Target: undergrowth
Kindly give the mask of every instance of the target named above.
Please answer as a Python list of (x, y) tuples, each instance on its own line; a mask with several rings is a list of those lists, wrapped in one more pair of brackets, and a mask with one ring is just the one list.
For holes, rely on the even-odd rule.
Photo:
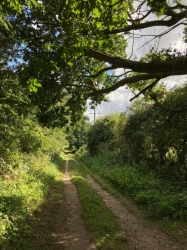
[(36, 236), (34, 230), (31, 225), (30, 221), (32, 218), (34, 212), (38, 210), (40, 206), (45, 202), (45, 198), (50, 195), (50, 188), (55, 186), (62, 185), (62, 171), (58, 162), (61, 158), (57, 155), (52, 158), (44, 154), (37, 155), (29, 156), (28, 155), (27, 164), (8, 174), (0, 177), (0, 249), (5, 250), (17, 250), (34, 249), (32, 242)]
[(91, 172), (100, 176), (104, 179), (108, 181), (122, 194), (128, 197), (133, 199), (137, 204), (141, 206), (148, 217), (154, 220), (160, 221), (162, 225), (164, 225), (167, 230), (175, 234), (179, 238), (184, 240), (187, 236), (187, 229), (183, 222), (187, 220), (187, 191), (182, 186), (176, 185), (172, 182), (160, 179), (152, 172), (147, 170), (144, 166), (132, 167), (123, 165), (121, 166), (113, 164), (114, 160), (112, 160), (112, 164), (109, 164), (110, 160), (105, 158), (103, 153), (101, 158), (100, 154), (96, 157), (91, 157), (87, 155), (82, 156), (81, 159)]
[(101, 197), (91, 188), (86, 179), (86, 175), (87, 171), (83, 165), (79, 165), (71, 156), (69, 163), (69, 167), (73, 183), (76, 185), (78, 193), (82, 206), (82, 215), (85, 221), (87, 227), (89, 231), (91, 231), (96, 242), (98, 248), (103, 250), (108, 249), (106, 250), (111, 250), (115, 249), (118, 250), (127, 249), (127, 239), (123, 235), (118, 233), (119, 228), (118, 227), (116, 218), (109, 210)]
[(172, 185), (170, 182), (163, 181), (155, 176), (152, 172), (146, 172), (141, 170), (134, 167), (129, 166), (125, 166), (117, 167), (114, 165), (105, 164), (103, 158), (89, 157), (82, 158), (82, 159), (86, 165), (92, 171), (98, 174), (107, 180), (108, 180), (124, 194), (128, 196), (133, 198), (137, 203), (145, 206), (150, 216), (158, 218), (168, 217), (169, 218), (183, 219), (187, 219), (187, 191), (182, 189), (181, 187)]

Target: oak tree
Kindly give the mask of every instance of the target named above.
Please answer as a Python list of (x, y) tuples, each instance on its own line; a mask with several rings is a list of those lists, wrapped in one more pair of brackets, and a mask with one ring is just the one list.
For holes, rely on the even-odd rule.
[[(19, 75), (20, 83), (26, 86), (30, 83), (31, 89), (38, 89), (37, 93), (30, 94), (34, 104), (38, 103), (39, 111), (39, 116), (43, 122), (50, 116), (54, 119), (53, 114), (61, 115), (64, 113), (79, 117), (79, 114), (85, 110), (86, 101), (89, 97), (94, 102), (101, 102), (105, 95), (123, 86), (141, 91), (138, 95), (149, 91), (160, 81), (170, 76), (187, 75), (187, 58), (186, 51), (179, 51), (168, 47), (159, 49), (151, 46), (146, 55), (142, 55), (134, 49), (134, 43), (146, 38), (148, 43), (156, 39), (158, 40), (180, 27), (184, 28), (184, 33), (181, 39), (186, 43), (187, 7), (185, 1), (171, 0), (111, 0), (107, 1), (103, 0), (92, 1), (86, 0), (71, 0), (17, 1), (18, 5), (6, 0), (0, 2), (2, 15), (1, 22), (3, 28), (0, 31), (4, 38), (0, 47), (4, 46), (1, 54), (12, 53), (14, 70)], [(71, 108), (66, 109), (60, 104), (64, 96), (70, 96), (66, 104)], [(10, 56), (7, 55), (6, 59), (8, 66)], [(117, 75), (118, 69), (122, 70), (121, 74)], [(155, 33), (149, 30), (154, 29)]]

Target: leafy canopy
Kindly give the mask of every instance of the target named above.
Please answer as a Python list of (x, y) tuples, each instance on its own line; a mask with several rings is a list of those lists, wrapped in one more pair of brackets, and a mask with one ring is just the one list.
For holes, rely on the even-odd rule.
[[(176, 75), (187, 75), (187, 61), (186, 52), (174, 51), (170, 48), (164, 48), (160, 51), (153, 47), (142, 57), (134, 48), (134, 42), (150, 35), (150, 40), (160, 39), (173, 30), (180, 26), (184, 29), (184, 43), (186, 38), (187, 8), (185, 1), (147, 0), (134, 1), (130, 0), (123, 1), (113, 0), (106, 1), (102, 0), (93, 1), (85, 0), (74, 0), (34, 1), (0, 1), (1, 21), (1, 29), (0, 52), (3, 64), (16, 72), (19, 77), (20, 85), (29, 87), (27, 83), (34, 92), (30, 94), (31, 101), (39, 107), (39, 117), (43, 123), (47, 119), (44, 115), (51, 112), (56, 115), (49, 115), (53, 120), (55, 116), (64, 115), (78, 118), (85, 109), (87, 99), (91, 98), (93, 102), (99, 103), (103, 100), (104, 95), (122, 86), (126, 86), (142, 93), (147, 92), (162, 79)], [(143, 35), (142, 31), (153, 27), (155, 31), (163, 29), (161, 33)], [(66, 103), (66, 109), (62, 103), (67, 95), (69, 99)], [(122, 75), (117, 75), (117, 69), (122, 71)]]

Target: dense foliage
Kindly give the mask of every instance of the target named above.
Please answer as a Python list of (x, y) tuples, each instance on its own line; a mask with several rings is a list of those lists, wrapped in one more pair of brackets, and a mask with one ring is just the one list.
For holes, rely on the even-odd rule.
[(72, 126), (67, 128), (66, 133), (67, 136), (66, 136), (68, 143), (69, 141), (69, 146), (72, 150), (76, 150), (83, 146), (87, 143), (87, 133), (90, 126), (89, 122), (89, 118), (85, 116), (84, 116)]
[(181, 219), (187, 219), (186, 208), (187, 210), (187, 197), (186, 193), (187, 179), (187, 153), (186, 149), (187, 145), (186, 135), (187, 127), (187, 103), (186, 99), (187, 85), (186, 85), (167, 91), (163, 87), (155, 90), (157, 102), (147, 101), (140, 99), (134, 102), (132, 106), (127, 110), (125, 114), (114, 114), (98, 119), (88, 132), (88, 140), (87, 145), (88, 153), (81, 151), (76, 155), (80, 156), (83, 155), (82, 159), (91, 170), (109, 181), (123, 193), (135, 199), (137, 203), (148, 206), (146, 208), (150, 215), (157, 218), (162, 217)]
[(138, 165), (144, 164), (161, 175), (169, 179), (173, 178), (179, 181), (187, 181), (187, 170), (186, 166), (187, 162), (187, 153), (186, 149), (187, 145), (187, 137), (186, 133), (187, 129), (186, 125), (187, 117), (186, 100), (187, 84), (169, 91), (168, 92), (162, 88), (154, 92), (155, 98), (157, 98), (156, 102), (141, 100), (137, 100), (128, 110), (125, 114), (110, 115), (98, 120), (91, 128), (88, 133), (88, 150), (91, 155), (95, 155), (102, 152), (105, 149), (116, 152), (119, 156), (118, 158), (129, 164)]
[[(32, 145), (33, 139), (39, 141), (40, 149), (38, 147), (34, 149), (27, 147), (27, 153), (19, 151), (19, 148), (9, 153), (6, 150), (6, 155), (9, 155), (8, 160), (5, 158), (1, 158), (0, 167), (0, 248), (4, 250), (12, 249), (12, 245), (16, 249), (34, 249), (34, 245), (33, 241), (40, 232), (37, 232), (36, 227), (32, 222), (34, 214), (39, 212), (40, 206), (46, 202), (46, 198), (51, 195), (50, 191), (52, 187), (61, 192), (62, 184), (62, 173), (64, 164), (59, 154), (66, 145), (65, 135), (59, 130), (52, 131), (48, 129), (43, 129), (39, 126), (40, 137), (39, 139), (36, 131), (34, 135), (32, 130), (32, 137), (28, 136), (26, 137), (28, 145)], [(28, 132), (26, 125), (25, 127), (26, 132), (22, 134), (25, 140), (25, 134), (30, 135), (28, 126)], [(18, 134), (17, 136), (17, 141), (20, 142)]]
[[(0, 52), (1, 58), (0, 65), (2, 76), (12, 83), (12, 75), (17, 77), (16, 82), (24, 89), (30, 89), (29, 102), (35, 107), (36, 117), (40, 123), (50, 126), (65, 125), (70, 118), (74, 122), (80, 118), (86, 107), (86, 100), (90, 97), (93, 102), (101, 102), (105, 94), (125, 85), (130, 88), (144, 93), (151, 89), (160, 80), (169, 76), (186, 74), (187, 64), (185, 47), (180, 51), (169, 48), (158, 49), (154, 44), (148, 46), (144, 55), (137, 54), (135, 47), (144, 37), (150, 36), (150, 40), (155, 39), (155, 43), (159, 43), (163, 37), (172, 31), (179, 28), (185, 32), (181, 37), (185, 44), (186, 38), (186, 17), (187, 7), (185, 1), (169, 1), (145, 0), (138, 1), (134, 0), (119, 1), (115, 0), (105, 1), (101, 0), (93, 1), (68, 1), (50, 0), (38, 1), (32, 0), (28, 1), (18, 0), (14, 1), (2, 0), (0, 4), (0, 35)], [(154, 28), (155, 34), (151, 31), (146, 34), (140, 32), (149, 28)], [(122, 69), (122, 75), (117, 75), (116, 69)], [(163, 32), (159, 33), (162, 26)]]
[(115, 114), (109, 115), (97, 120), (95, 124), (91, 126), (88, 132), (87, 146), (90, 154), (92, 155), (96, 155), (97, 153), (102, 152), (102, 150), (106, 148), (112, 151), (114, 147), (118, 145), (118, 150), (120, 150), (120, 146), (118, 143), (120, 139), (120, 134), (121, 130), (123, 127), (123, 123), (125, 123), (125, 115), (121, 115), (117, 113)]

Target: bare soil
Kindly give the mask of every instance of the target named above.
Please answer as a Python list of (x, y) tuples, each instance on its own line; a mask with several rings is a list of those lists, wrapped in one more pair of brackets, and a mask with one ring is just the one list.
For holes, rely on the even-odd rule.
[[(88, 250), (95, 250), (97, 249), (93, 242), (91, 235), (86, 229), (81, 214), (81, 206), (75, 185), (71, 181), (68, 170), (68, 160), (67, 158), (65, 169), (64, 180), (63, 178), (64, 185), (61, 198), (56, 199), (55, 204), (54, 204), (53, 200), (49, 200), (42, 213), (42, 218), (40, 223), (44, 223), (46, 232), (41, 231), (40, 236), (35, 246), (35, 250)], [(115, 215), (118, 219), (118, 222), (121, 229), (121, 233), (125, 235), (129, 240), (129, 250), (182, 250), (187, 250), (187, 243), (182, 243), (174, 239), (154, 226), (150, 226), (143, 218), (141, 219), (129, 212), (115, 197), (104, 190), (101, 187), (90, 175), (87, 175), (88, 181), (92, 188), (98, 192), (102, 196), (108, 207)]]

